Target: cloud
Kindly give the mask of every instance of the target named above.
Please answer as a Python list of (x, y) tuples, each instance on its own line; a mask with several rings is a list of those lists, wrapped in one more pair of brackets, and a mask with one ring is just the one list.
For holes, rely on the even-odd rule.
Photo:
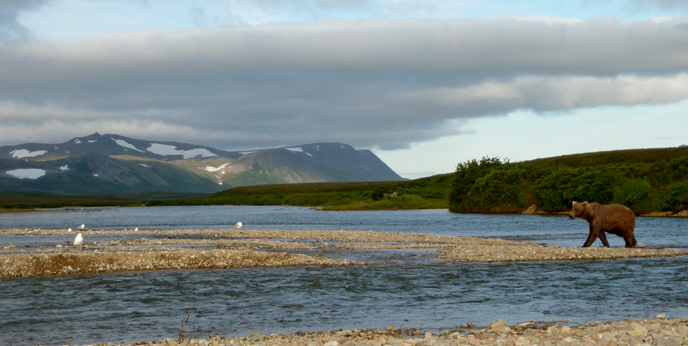
[[(323, 141), (340, 141), (360, 147), (397, 148), (461, 132), (461, 122), (476, 117), (503, 115), (523, 108), (549, 114), (587, 107), (672, 103), (688, 98), (688, 17), (659, 21), (620, 22), (610, 18), (578, 21), (531, 18), (524, 19), (506, 18), (459, 20), (414, 19), (408, 20), (325, 21), (300, 24), (276, 24), (248, 27), (210, 28), (169, 31), (154, 30), (105, 35), (83, 40), (58, 42), (30, 41), (17, 45), (0, 45), (0, 120), (6, 133), (26, 133), (48, 141), (59, 141), (88, 132), (135, 134), (145, 138), (187, 141), (229, 149), (298, 144)], [(46, 124), (59, 126), (60, 132), (49, 130)]]
[(51, 0), (3, 0), (0, 4), (0, 39), (18, 39), (16, 38), (24, 39), (30, 36), (29, 30), (20, 24), (17, 19), (20, 12), (37, 9)]
[(310, 8), (326, 10), (329, 9), (340, 9), (349, 10), (365, 8), (372, 6), (374, 2), (373, 0), (255, 0), (250, 2), (260, 6), (274, 8), (285, 6), (303, 8)]
[(463, 12), (476, 6), (468, 2), (449, 0), (431, 0), (427, 1), (409, 0), (389, 0), (382, 3), (382, 12), (393, 17), (444, 17)]
[(653, 7), (665, 10), (684, 9), (688, 9), (688, 0), (630, 0), (630, 4), (638, 8), (642, 8)]

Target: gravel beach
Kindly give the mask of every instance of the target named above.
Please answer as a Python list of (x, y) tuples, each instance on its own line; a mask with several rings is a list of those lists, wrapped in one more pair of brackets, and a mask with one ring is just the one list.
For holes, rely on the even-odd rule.
[[(21, 248), (9, 244), (0, 249), (0, 277), (21, 277), (180, 269), (218, 269), (266, 266), (323, 266), (374, 265), (387, 263), (359, 261), (337, 258), (338, 254), (346, 251), (407, 250), (427, 250), (417, 256), (434, 258), (435, 262), (501, 262), (579, 260), (603, 260), (625, 258), (687, 256), (688, 251), (650, 248), (612, 248), (592, 247), (588, 248), (550, 247), (527, 242), (510, 241), (501, 239), (443, 236), (417, 234), (343, 230), (230, 230), (162, 230), (122, 231), (104, 230), (83, 232), (85, 241), (81, 250), (70, 244)], [(2, 229), (0, 235), (22, 235), (29, 237), (36, 235), (76, 235), (62, 230)], [(90, 235), (135, 235), (134, 239), (126, 240), (89, 241)]]
[(401, 330), (391, 327), (380, 329), (347, 330), (303, 333), (262, 335), (257, 333), (241, 337), (225, 337), (217, 335), (213, 337), (185, 339), (181, 341), (177, 336), (160, 340), (115, 344), (93, 344), (113, 346), (147, 345), (186, 346), (322, 346), (432, 346), (497, 345), (513, 346), (530, 345), (557, 346), (562, 345), (643, 345), (674, 345), (681, 346), (688, 345), (688, 318), (668, 318), (663, 314), (658, 314), (655, 318), (639, 320), (626, 319), (621, 321), (603, 323), (597, 322), (571, 326), (565, 324), (566, 321), (544, 322), (527, 322), (511, 326), (505, 320), (497, 320), (484, 329), (475, 330), (473, 325), (463, 325), (462, 329), (440, 331), (436, 333), (424, 332), (418, 329), (407, 329)]

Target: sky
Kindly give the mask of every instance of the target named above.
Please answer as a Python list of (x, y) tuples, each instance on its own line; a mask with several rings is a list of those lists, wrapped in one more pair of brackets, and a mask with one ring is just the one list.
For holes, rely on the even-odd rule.
[(142, 139), (191, 143), (227, 150), (245, 150), (324, 142), (342, 142), (360, 149), (370, 149), (404, 178), (414, 178), (452, 172), (458, 163), (487, 156), (519, 161), (576, 153), (638, 148), (674, 147), (688, 143), (688, 0), (551, 0), (545, 1), (335, 0), (0, 0), (0, 146), (30, 142), (60, 143), (96, 132)]

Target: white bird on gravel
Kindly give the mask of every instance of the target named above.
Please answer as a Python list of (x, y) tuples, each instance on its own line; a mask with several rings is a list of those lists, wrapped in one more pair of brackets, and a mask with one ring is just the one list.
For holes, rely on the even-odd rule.
[(135, 232), (139, 232), (137, 231), (139, 230), (137, 226), (134, 230)]
[(235, 226), (233, 227), (236, 229), (240, 229), (242, 226), (243, 225), (242, 222), (237, 222)]
[(80, 251), (81, 249), (81, 247), (84, 241), (83, 237), (81, 233), (78, 233), (75, 238), (74, 241), (74, 246), (78, 246), (79, 248)]
[(72, 232), (73, 230), (70, 228), (68, 228), (68, 232)]
[(83, 224), (78, 227), (79, 230), (83, 230), (85, 228), (85, 224)]

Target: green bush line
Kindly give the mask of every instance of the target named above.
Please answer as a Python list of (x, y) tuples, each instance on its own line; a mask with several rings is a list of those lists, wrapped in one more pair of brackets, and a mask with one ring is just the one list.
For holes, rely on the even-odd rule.
[[(647, 162), (628, 159), (627, 153), (611, 152), (612, 163), (605, 163), (602, 153), (595, 153), (595, 161), (589, 160), (590, 154), (514, 163), (496, 158), (485, 157), (479, 161), (473, 160), (458, 165), (454, 175), (455, 179), (449, 198), (450, 210), (457, 212), (505, 213), (520, 212), (534, 205), (540, 210), (546, 212), (560, 212), (570, 209), (572, 200), (605, 203), (618, 203), (628, 206), (636, 213), (646, 213), (654, 211), (668, 211), (677, 212), (685, 209), (688, 204), (688, 156)], [(585, 166), (581, 162), (590, 163)]]
[(392, 209), (437, 209), (448, 208), (448, 197), (450, 186), (451, 173), (437, 176), (408, 181), (394, 182), (369, 182), (282, 184), (237, 187), (205, 197), (192, 199), (145, 201), (146, 205), (156, 206), (167, 205), (277, 205), (323, 207), (323, 210), (369, 210)]

